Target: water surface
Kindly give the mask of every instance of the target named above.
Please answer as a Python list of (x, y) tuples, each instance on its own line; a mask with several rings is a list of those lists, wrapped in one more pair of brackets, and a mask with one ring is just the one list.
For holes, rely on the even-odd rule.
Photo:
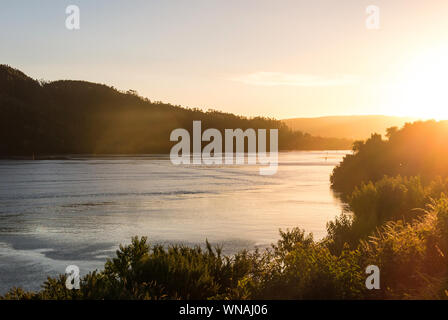
[(324, 236), (326, 222), (341, 213), (341, 205), (330, 190), (329, 176), (334, 166), (341, 161), (346, 152), (300, 152), (280, 153), (278, 173), (272, 176), (261, 176), (257, 166), (220, 167), (212, 166), (173, 166), (166, 157), (129, 157), (36, 161), (0, 161), (0, 293), (15, 285), (34, 290), (49, 276), (64, 273), (66, 266), (74, 264), (79, 266), (82, 274), (97, 268), (101, 269), (106, 258), (112, 256), (120, 243), (128, 243), (133, 235), (148, 236), (152, 243), (183, 243), (188, 245), (201, 244), (207, 239), (212, 243), (223, 245), (226, 253), (230, 254), (244, 248), (265, 247), (279, 239), (278, 230), (298, 226), (313, 234), (318, 239)]

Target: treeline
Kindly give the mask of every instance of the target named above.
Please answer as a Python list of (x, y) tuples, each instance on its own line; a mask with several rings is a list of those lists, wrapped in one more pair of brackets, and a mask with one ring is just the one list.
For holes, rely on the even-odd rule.
[[(103, 270), (92, 272), (81, 279), (81, 290), (66, 290), (64, 275), (48, 279), (39, 292), (27, 292), (19, 288), (12, 288), (2, 299), (448, 299), (448, 178), (446, 169), (447, 135), (446, 123), (429, 121), (407, 124), (401, 129), (391, 128), (385, 141), (378, 134), (365, 141), (355, 143), (353, 155), (348, 155), (334, 171), (332, 177), (333, 187), (342, 193), (348, 209), (327, 224), (327, 236), (318, 242), (298, 228), (280, 233), (280, 240), (266, 251), (240, 252), (233, 256), (222, 256), (220, 248), (212, 248), (207, 242), (205, 249), (180, 246), (165, 247), (148, 244), (146, 238), (134, 238), (130, 246), (120, 247), (115, 257), (107, 261)], [(366, 269), (371, 264), (380, 268), (380, 290), (368, 290), (365, 285)]]
[(382, 179), (384, 175), (393, 176), (400, 175), (405, 177), (420, 176), (424, 183), (429, 183), (438, 176), (448, 177), (448, 121), (420, 121), (406, 124), (400, 129), (393, 127), (388, 129), (386, 140), (380, 134), (373, 134), (368, 140), (354, 142), (353, 153), (346, 156), (343, 161), (334, 170), (331, 177), (332, 187), (344, 196), (348, 195), (363, 182), (375, 182)]
[(279, 129), (279, 150), (306, 150), (347, 149), (351, 147), (352, 140), (315, 137), (299, 131), (292, 131), (279, 121), (262, 117), (248, 118), (213, 110), (206, 112), (196, 109), (184, 108), (160, 102), (153, 102), (137, 95), (135, 91), (122, 92), (104, 85), (80, 81), (63, 81), (47, 82), (34, 80), (17, 70), (5, 65), (0, 65), (0, 137), (2, 144), (0, 156), (37, 156), (60, 154), (135, 154), (168, 153), (174, 143), (169, 141), (171, 131), (176, 128), (184, 128), (191, 131), (193, 120), (201, 120), (203, 129), (214, 128), (222, 131), (227, 128)]
[[(130, 246), (120, 247), (115, 257), (107, 261), (103, 270), (92, 272), (82, 278), (80, 290), (66, 290), (64, 275), (48, 279), (39, 292), (27, 292), (19, 288), (12, 288), (2, 299), (448, 299), (448, 293), (448, 142), (448, 122), (427, 121), (407, 124), (402, 128), (390, 128), (385, 140), (378, 134), (365, 141), (355, 142), (352, 154), (346, 156), (340, 165), (335, 168), (331, 177), (332, 185), (346, 203), (347, 210), (327, 224), (327, 236), (319, 242), (299, 229), (281, 232), (279, 241), (266, 251), (242, 252), (232, 256), (222, 256), (220, 248), (213, 248), (207, 243), (205, 249), (180, 246), (165, 247), (148, 244), (146, 238), (134, 238)], [(377, 265), (382, 273), (380, 290), (367, 290), (365, 284), (367, 265)]]

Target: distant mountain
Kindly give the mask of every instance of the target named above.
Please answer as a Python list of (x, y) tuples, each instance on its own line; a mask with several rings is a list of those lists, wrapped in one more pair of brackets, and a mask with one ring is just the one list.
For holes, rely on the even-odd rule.
[(135, 91), (122, 92), (106, 85), (80, 81), (71, 81), (39, 82), (29, 77), (22, 72), (5, 65), (0, 65), (0, 156), (38, 156), (56, 154), (135, 154), (168, 153), (175, 142), (169, 141), (171, 131), (176, 128), (185, 128), (191, 132), (193, 120), (202, 120), (202, 129), (215, 128), (222, 132), (227, 128), (279, 129), (279, 149), (284, 150), (308, 150), (347, 149), (351, 147), (352, 140), (344, 139), (314, 137), (305, 133), (292, 131), (281, 121), (259, 117), (248, 118), (217, 111), (204, 112), (198, 109), (190, 109), (159, 102), (153, 102), (137, 95)]
[(330, 137), (356, 139), (366, 139), (373, 133), (385, 134), (387, 128), (396, 126), (401, 127), (407, 122), (413, 122), (417, 120), (416, 118), (375, 115), (366, 115), (364, 116), (334, 116), (311, 118), (298, 118), (282, 120), (287, 126), (294, 130), (299, 130), (310, 133), (312, 135), (316, 135), (324, 137)]

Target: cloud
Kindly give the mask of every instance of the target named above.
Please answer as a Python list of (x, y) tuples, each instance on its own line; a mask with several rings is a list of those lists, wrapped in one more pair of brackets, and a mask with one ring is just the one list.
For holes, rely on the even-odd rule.
[(233, 81), (237, 81), (245, 84), (259, 86), (290, 86), (313, 87), (340, 86), (352, 85), (358, 83), (359, 81), (358, 77), (351, 75), (343, 75), (327, 76), (308, 74), (298, 74), (274, 72), (257, 72), (238, 76), (232, 78)]

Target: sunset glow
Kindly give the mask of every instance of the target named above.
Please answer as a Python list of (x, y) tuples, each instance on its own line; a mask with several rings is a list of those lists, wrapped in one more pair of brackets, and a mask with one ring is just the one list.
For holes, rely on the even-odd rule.
[(434, 119), (439, 120), (448, 119), (448, 48), (444, 47), (439, 47), (424, 51), (412, 59), (409, 64), (405, 66), (403, 71), (397, 78), (397, 84), (392, 86), (390, 96), (391, 100), (390, 105), (395, 115), (419, 117), (425, 119)]
[[(13, 299), (14, 315), (38, 305), (38, 300), (54, 300), (39, 314), (63, 314), (73, 310), (89, 316), (95, 301), (117, 317), (120, 311), (129, 319), (135, 314), (170, 319), (287, 319), (306, 315), (307, 302), (316, 317), (323, 309), (353, 313), (349, 303), (382, 315), (393, 315), (378, 310), (377, 300), (448, 300), (448, 0), (94, 0), (1, 0), (0, 19), (0, 308)], [(61, 300), (88, 301), (89, 311), (81, 310), (84, 304), (61, 304), (62, 313), (54, 309)], [(415, 303), (398, 305), (399, 315)], [(15, 300), (34, 300), (23, 308)], [(339, 308), (336, 300), (348, 300)]]
[[(417, 1), (400, 0), (388, 1), (307, 1), (285, 0), (280, 3), (268, 0), (199, 1), (193, 5), (186, 2), (138, 1), (138, 5), (122, 3), (116, 0), (99, 0), (94, 2), (81, 0), (80, 5), (81, 25), (79, 30), (67, 30), (64, 25), (66, 4), (62, 3), (11, 2), (7, 10), (0, 12), (3, 27), (0, 31), (0, 38), (9, 45), (2, 50), (2, 59), (34, 78), (47, 80), (78, 79), (111, 85), (121, 90), (135, 90), (142, 96), (150, 99), (204, 110), (215, 109), (247, 116), (263, 115), (279, 119), (341, 115), (363, 115), (380, 114), (442, 119), (448, 117), (444, 94), (447, 70), (446, 49), (440, 46), (446, 42), (448, 26), (448, 2), (439, 0)], [(376, 5), (380, 10), (378, 29), (369, 29), (365, 24), (370, 15), (365, 9), (370, 5)], [(39, 44), (23, 39), (35, 39), (36, 33), (45, 35), (45, 41)], [(16, 30), (21, 37), (13, 36), (8, 30)]]

